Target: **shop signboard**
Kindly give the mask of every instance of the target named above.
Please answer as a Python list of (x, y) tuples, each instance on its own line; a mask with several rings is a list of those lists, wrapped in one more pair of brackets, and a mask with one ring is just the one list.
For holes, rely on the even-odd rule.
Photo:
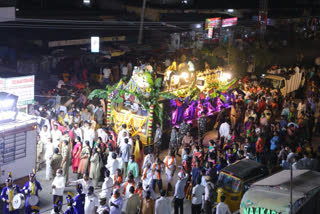
[(94, 53), (99, 53), (100, 49), (100, 38), (98, 37), (91, 37), (91, 52)]
[(232, 18), (230, 18), (224, 19), (222, 21), (222, 27), (228, 27), (236, 25), (237, 23), (238, 18), (236, 17)]
[(210, 38), (211, 39), (213, 35), (213, 28), (209, 28), (208, 33), (208, 38)]
[(211, 28), (219, 28), (221, 24), (221, 18), (219, 17), (215, 18), (212, 18), (206, 19), (205, 30), (207, 30)]
[(4, 78), (0, 79), (0, 91), (6, 92), (15, 95), (19, 97), (18, 100), (17, 106), (23, 106), (34, 103), (34, 89), (35, 79), (34, 75), (29, 75), (31, 76), (27, 76), (8, 78)]

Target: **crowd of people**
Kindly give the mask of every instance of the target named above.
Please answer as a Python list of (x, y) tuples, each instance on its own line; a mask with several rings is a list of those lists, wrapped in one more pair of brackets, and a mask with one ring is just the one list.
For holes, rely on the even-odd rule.
[[(47, 103), (53, 102), (54, 110), (45, 112), (41, 109), (33, 109), (34, 114), (42, 115), (37, 143), (37, 171), (45, 168), (46, 179), (52, 181), (52, 189), (54, 209), (51, 213), (62, 213), (64, 190), (66, 186), (74, 186), (78, 194), (75, 198), (72, 193), (68, 193), (66, 199), (68, 207), (64, 213), (77, 213), (81, 214), (106, 213), (114, 214), (123, 213), (160, 214), (173, 212), (184, 214), (184, 199), (190, 200), (192, 205), (192, 213), (213, 213), (214, 205), (217, 214), (231, 213), (223, 196), (219, 199), (220, 203), (216, 204), (217, 199), (215, 195), (219, 171), (238, 160), (247, 158), (255, 160), (267, 166), (270, 173), (282, 169), (310, 169), (319, 171), (319, 151), (312, 144), (312, 137), (320, 134), (320, 104), (316, 87), (309, 91), (304, 100), (298, 100), (291, 96), (283, 97), (279, 90), (274, 90), (261, 86), (246, 77), (238, 84), (243, 93), (235, 93), (235, 99), (230, 109), (223, 108), (213, 116), (215, 123), (214, 127), (208, 127), (206, 112), (202, 113), (195, 132), (190, 121), (183, 121), (179, 127), (172, 128), (170, 142), (163, 142), (161, 126), (157, 124), (153, 139), (155, 147), (145, 149), (138, 135), (132, 137), (125, 124), (117, 134), (114, 129), (114, 124), (106, 125), (106, 107), (103, 100), (88, 100), (89, 89), (87, 85), (80, 83), (59, 81), (58, 86), (50, 93), (56, 96), (54, 100), (48, 98)], [(20, 192), (19, 186), (13, 184), (13, 180), (10, 176), (7, 180), (7, 188), (2, 191), (1, 198), (5, 202), (4, 213), (17, 213), (11, 208), (13, 191)], [(36, 177), (36, 171), (30, 174), (30, 180), (22, 190), (28, 195), (37, 195), (42, 188)], [(218, 137), (207, 140), (206, 133), (214, 129), (218, 129)], [(26, 204), (25, 213), (37, 213), (37, 205), (33, 208)], [(110, 71), (105, 69), (104, 83), (109, 84)], [(161, 149), (168, 145), (169, 149), (166, 156), (161, 158)], [(69, 180), (69, 167), (79, 180)], [(121, 71), (123, 76), (128, 75), (128, 68)], [(94, 192), (101, 187), (100, 194)], [(164, 183), (168, 183), (166, 189)], [(169, 196), (173, 196), (172, 202)]]

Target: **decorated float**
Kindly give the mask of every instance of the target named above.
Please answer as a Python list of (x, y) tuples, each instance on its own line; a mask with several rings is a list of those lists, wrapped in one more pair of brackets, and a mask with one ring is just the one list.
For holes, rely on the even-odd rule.
[[(156, 121), (162, 125), (163, 121), (171, 121), (164, 124), (164, 129), (174, 126), (178, 126), (185, 118), (190, 123), (199, 118), (203, 111), (207, 116), (211, 116), (216, 112), (220, 111), (222, 107), (229, 108), (234, 99), (234, 93), (231, 92), (236, 83), (236, 79), (231, 80), (231, 75), (219, 68), (211, 70), (199, 71), (189, 71), (188, 67), (184, 67), (180, 64), (178, 68), (183, 68), (178, 72), (174, 70), (174, 64), (163, 74), (169, 76), (167, 72), (173, 72), (179, 78), (176, 83), (170, 85), (167, 81), (172, 81), (172, 76), (163, 80), (158, 77), (155, 81), (152, 77), (152, 73), (145, 68), (135, 67), (131, 79), (127, 80), (121, 80), (113, 86), (107, 86), (106, 89), (96, 89), (90, 94), (89, 99), (96, 97), (105, 99), (107, 104), (107, 125), (114, 124), (114, 128), (117, 134), (121, 129), (122, 124), (126, 124), (129, 131), (133, 137), (139, 134), (142, 144), (149, 145), (152, 141), (154, 126)], [(162, 92), (159, 90), (163, 86)]]
[(154, 81), (151, 75), (152, 73), (145, 69), (144, 70), (136, 66), (133, 71), (131, 79), (127, 81), (123, 79), (113, 86), (107, 86), (105, 90), (96, 89), (90, 94), (89, 98), (97, 97), (107, 99), (107, 125), (114, 124), (113, 128), (114, 128), (117, 134), (121, 129), (122, 124), (127, 124), (127, 129), (131, 134), (132, 137), (139, 135), (143, 144), (149, 144), (151, 141), (154, 118), (156, 118), (162, 124), (162, 110), (157, 101), (159, 97), (161, 84), (161, 79), (159, 78)]
[[(237, 80), (235, 79), (231, 79), (231, 75), (222, 68), (220, 67), (213, 69), (207, 69), (204, 71), (188, 71), (186, 68), (183, 72), (179, 71), (171, 71), (177, 68), (173, 63), (167, 70), (166, 69), (164, 83), (165, 89), (161, 94), (162, 97), (170, 100), (170, 113), (169, 111), (171, 125), (178, 126), (185, 118), (190, 123), (200, 117), (203, 111), (208, 116), (212, 116), (215, 112), (219, 112), (223, 106), (225, 109), (230, 107), (235, 98), (234, 94), (234, 90)], [(179, 77), (179, 81), (175, 80)], [(174, 75), (170, 74), (174, 73)]]

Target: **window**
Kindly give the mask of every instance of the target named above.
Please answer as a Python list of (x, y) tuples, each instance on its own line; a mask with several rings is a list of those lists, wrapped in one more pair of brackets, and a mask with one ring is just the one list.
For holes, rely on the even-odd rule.
[(241, 182), (241, 180), (230, 176), (226, 174), (222, 173), (220, 173), (218, 180), (218, 186), (232, 193), (236, 193), (240, 192)]
[(18, 159), (20, 159), (26, 157), (26, 132), (21, 132), (21, 133), (10, 135), (4, 137), (0, 135), (0, 165), (7, 164), (8, 164)]

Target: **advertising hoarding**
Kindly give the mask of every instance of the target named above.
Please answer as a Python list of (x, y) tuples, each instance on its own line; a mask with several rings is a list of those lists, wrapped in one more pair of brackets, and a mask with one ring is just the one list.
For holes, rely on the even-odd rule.
[(235, 17), (234, 18), (230, 18), (224, 19), (222, 21), (222, 27), (228, 27), (233, 26), (237, 24), (237, 19), (239, 18)]
[(210, 28), (219, 28), (221, 24), (221, 18), (219, 17), (215, 18), (212, 18), (206, 19), (205, 30), (208, 30)]
[(12, 94), (13, 94), (19, 97), (18, 100), (17, 107), (35, 103), (34, 102), (34, 87), (35, 79), (34, 75), (29, 75), (31, 76), (14, 77), (10, 78), (1, 78), (0, 81), (0, 91), (6, 92)]

